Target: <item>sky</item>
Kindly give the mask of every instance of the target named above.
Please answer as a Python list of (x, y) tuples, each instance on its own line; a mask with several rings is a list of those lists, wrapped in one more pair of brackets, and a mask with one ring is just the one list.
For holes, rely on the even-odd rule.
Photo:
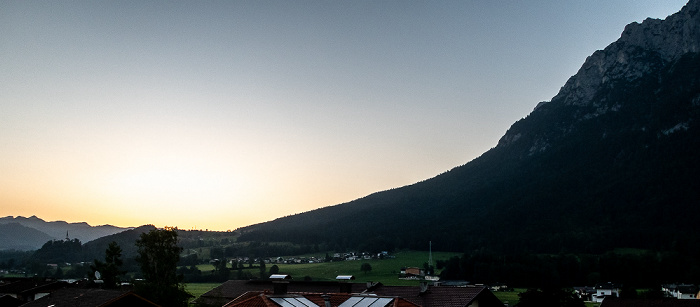
[(43, 219), (129, 227), (151, 224), (189, 229), (229, 230), (348, 201), (376, 192), (419, 182), (468, 162), (493, 147), (514, 122), (528, 115), (539, 101), (549, 101), (592, 53), (618, 39), (626, 24), (648, 18), (663, 18), (680, 10), (686, 0), (619, 0), (303, 1), (4, 1), (0, 1), (0, 216), (37, 216)]

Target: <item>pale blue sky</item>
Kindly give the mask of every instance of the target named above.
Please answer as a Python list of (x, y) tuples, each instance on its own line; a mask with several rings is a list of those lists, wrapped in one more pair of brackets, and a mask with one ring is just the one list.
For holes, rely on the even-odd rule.
[(590, 54), (618, 39), (625, 25), (648, 17), (663, 18), (680, 10), (686, 1), (667, 0), (525, 1), (1, 1), (0, 6), (0, 215), (37, 215), (44, 218), (132, 226), (149, 223), (190, 228), (229, 229), (359, 198), (369, 193), (414, 183), (466, 163), (495, 145), (512, 123), (528, 114), (539, 101), (550, 100)]

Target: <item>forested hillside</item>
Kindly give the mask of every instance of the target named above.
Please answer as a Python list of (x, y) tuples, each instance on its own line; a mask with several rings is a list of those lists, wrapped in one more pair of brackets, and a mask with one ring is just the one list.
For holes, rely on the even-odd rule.
[(628, 26), (620, 39), (603, 50), (594, 53), (551, 101), (540, 103), (530, 115), (514, 124), (494, 148), (470, 162), (431, 179), (408, 186), (373, 194), (357, 200), (243, 228), (240, 240), (259, 241), (282, 241), (325, 244), (337, 250), (352, 248), (375, 250), (398, 248), (426, 249), (430, 240), (434, 249), (467, 252), (484, 249), (506, 254), (533, 253), (602, 253), (620, 247), (678, 251), (689, 255), (700, 255), (699, 229), (694, 219), (700, 212), (700, 182), (695, 178), (700, 171), (698, 156), (700, 133), (700, 54), (698, 1), (691, 1), (682, 11), (663, 20), (651, 20)]

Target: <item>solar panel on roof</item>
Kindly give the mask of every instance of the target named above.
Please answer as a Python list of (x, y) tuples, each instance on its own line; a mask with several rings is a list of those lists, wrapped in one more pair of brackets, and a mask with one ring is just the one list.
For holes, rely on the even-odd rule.
[(355, 306), (358, 302), (362, 300), (362, 297), (352, 297), (350, 298), (338, 306), (341, 307), (350, 307)]
[(271, 300), (277, 304), (283, 307), (318, 307), (318, 305), (303, 297), (270, 297)]
[(386, 306), (394, 299), (390, 298), (377, 298), (373, 303), (369, 305), (371, 307), (382, 306)]
[(388, 305), (394, 299), (390, 298), (366, 297), (351, 297), (351, 298), (342, 303), (339, 307), (379, 307)]
[(284, 298), (270, 298), (272, 301), (279, 305), (283, 307), (296, 307), (291, 303), (287, 302)]
[(358, 302), (358, 303), (353, 306), (355, 307), (368, 307), (373, 303), (375, 302), (376, 298), (363, 298), (363, 299)]
[(305, 297), (301, 297), (297, 299), (299, 302), (304, 304), (304, 306), (319, 306), (317, 305), (306, 298)]

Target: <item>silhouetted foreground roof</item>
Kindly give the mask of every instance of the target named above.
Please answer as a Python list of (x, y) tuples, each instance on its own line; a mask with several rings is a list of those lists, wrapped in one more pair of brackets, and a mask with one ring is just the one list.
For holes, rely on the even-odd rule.
[(37, 280), (29, 278), (9, 278), (0, 281), (0, 294), (11, 294), (15, 295), (21, 299), (25, 297), (30, 297), (37, 293), (45, 292), (47, 293), (66, 286), (66, 283), (50, 280)]
[[(385, 286), (379, 283), (368, 285), (361, 283), (355, 283), (347, 284), (335, 282), (297, 282), (291, 281), (288, 285), (288, 294), (301, 295), (320, 306), (324, 306), (323, 300), (317, 300), (321, 294), (330, 294), (332, 306), (339, 306), (344, 295), (348, 296), (360, 294), (389, 298), (398, 298), (413, 306), (433, 307), (437, 306), (446, 307), (464, 307), (478, 301), (480, 307), (503, 306), (502, 302), (485, 287), (430, 287), (425, 291), (421, 291), (421, 286)], [(270, 281), (252, 281), (230, 280), (200, 296), (194, 303), (201, 306), (222, 306), (233, 301), (239, 302), (243, 299), (250, 299), (251, 305), (239, 305), (242, 306), (280, 306), (275, 303), (261, 298), (255, 299), (255, 296), (270, 295), (273, 285)], [(340, 289), (346, 286), (350, 293)]]
[(223, 307), (258, 307), (301, 306), (307, 307), (320, 306), (325, 306), (326, 298), (333, 307), (362, 306), (391, 307), (417, 307), (417, 305), (401, 298), (393, 297), (383, 297), (372, 295), (353, 294), (341, 293), (326, 294), (314, 293), (290, 293), (283, 295), (275, 295), (263, 290), (263, 292), (248, 292), (228, 303)]
[(63, 288), (52, 292), (46, 296), (30, 302), (20, 305), (23, 307), (45, 307), (50, 306), (61, 307), (65, 306), (78, 307), (148, 307), (153, 307), (158, 305), (143, 298), (130, 291), (112, 290), (77, 288)]
[(700, 307), (700, 300), (696, 299), (677, 299), (673, 298), (659, 299), (623, 299), (612, 297), (606, 297), (601, 304), (601, 307)]
[[(248, 292), (261, 292), (266, 290), (270, 291), (274, 288), (272, 281), (242, 280), (229, 280), (200, 296), (193, 303), (205, 306), (221, 306), (231, 301)], [(303, 282), (291, 281), (287, 286), (287, 291), (298, 293), (302, 292), (309, 293), (336, 293), (340, 292), (341, 283), (335, 282)], [(350, 292), (355, 293), (360, 293), (366, 289), (365, 284), (355, 283), (344, 284), (350, 287)]]
[(20, 300), (9, 295), (0, 295), (0, 306), (5, 307), (15, 307), (20, 306), (23, 302)]

